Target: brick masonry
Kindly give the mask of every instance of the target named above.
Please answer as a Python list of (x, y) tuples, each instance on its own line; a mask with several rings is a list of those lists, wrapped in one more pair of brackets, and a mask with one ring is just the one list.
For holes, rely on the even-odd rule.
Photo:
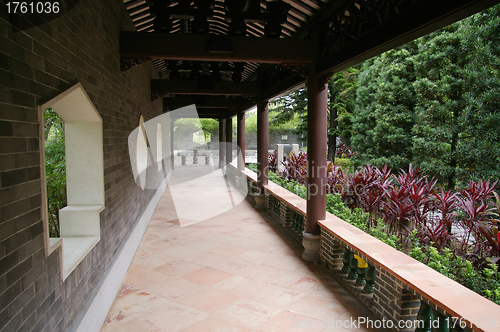
[[(150, 62), (133, 68), (127, 72), (121, 72), (118, 37), (120, 30), (136, 30), (121, 0), (97, 0), (79, 1), (73, 9), (53, 20), (22, 31), (14, 31), (9, 22), (4, 1), (0, 0), (0, 306), (0, 331), (75, 331), (98, 286), (107, 273), (155, 190), (140, 190), (133, 179), (128, 150), (128, 135), (138, 124), (140, 113), (148, 120), (162, 113), (161, 99), (151, 102), (150, 79), (158, 77)], [(61, 268), (59, 264), (59, 248), (46, 258), (43, 237), (43, 222), (41, 218), (40, 148), (38, 141), (38, 107), (78, 82), (82, 84), (103, 120), (105, 197), (105, 208), (101, 215), (101, 240), (65, 281), (61, 283)], [(153, 181), (160, 182), (166, 173), (149, 173)]]
[[(286, 202), (279, 198), (275, 196), (269, 191), (265, 189), (266, 207), (266, 211), (295, 239), (298, 243), (302, 244), (302, 231), (304, 231), (305, 223), (301, 224), (302, 228), (298, 230), (293, 227), (293, 219), (297, 212), (292, 209)], [(301, 214), (300, 216), (305, 217)]]
[[(415, 321), (421, 304), (420, 300), (403, 282), (392, 275), (388, 272), (376, 266), (375, 269), (375, 289), (372, 295), (364, 294), (362, 287), (357, 286), (354, 281), (350, 280), (346, 275), (341, 274), (341, 270), (343, 265), (343, 256), (346, 248), (344, 244), (332, 234), (323, 228), (321, 228), (321, 241), (320, 256), (321, 262), (329, 268), (334, 276), (339, 280), (359, 299), (373, 312), (380, 318), (393, 321), (396, 327), (398, 322)], [(361, 257), (370, 264), (370, 260), (352, 248), (348, 247), (353, 253)], [(404, 329), (398, 329), (394, 328), (395, 331), (414, 331), (414, 328)]]

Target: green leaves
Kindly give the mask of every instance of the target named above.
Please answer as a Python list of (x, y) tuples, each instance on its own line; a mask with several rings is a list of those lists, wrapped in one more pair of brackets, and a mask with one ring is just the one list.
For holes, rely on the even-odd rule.
[(359, 86), (354, 114), (351, 120), (354, 133), (352, 139), (353, 149), (359, 152), (355, 159), (355, 166), (367, 163), (379, 166), (386, 162), (396, 170), (407, 167), (410, 162), (419, 165), (429, 174), (438, 176), (441, 182), (450, 188), (463, 186), (469, 179), (500, 179), (500, 6), (496, 6), (365, 62), (359, 76)]
[(47, 190), (47, 194), (49, 233), (50, 237), (59, 237), (59, 217), (58, 212), (67, 205), (66, 196), (66, 173), (65, 154), (64, 123), (53, 109), (50, 108), (44, 111), (45, 152), (46, 184)]

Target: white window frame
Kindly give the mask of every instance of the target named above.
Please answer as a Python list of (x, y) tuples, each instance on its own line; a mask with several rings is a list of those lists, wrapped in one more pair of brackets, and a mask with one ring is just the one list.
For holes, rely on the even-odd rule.
[[(42, 213), (44, 228), (44, 236), (46, 255), (50, 254), (60, 247), (61, 276), (64, 281), (100, 240), (100, 214), (103, 210), (105, 205), (104, 186), (103, 137), (102, 119), (80, 82), (70, 88), (44, 104), (39, 106), (41, 171), (42, 195)], [(43, 130), (44, 110), (49, 107), (53, 108), (64, 122), (65, 132), (65, 140), (67, 195), (67, 206), (59, 211), (60, 227), (61, 238), (50, 238), (49, 234), (48, 221), (44, 140)]]

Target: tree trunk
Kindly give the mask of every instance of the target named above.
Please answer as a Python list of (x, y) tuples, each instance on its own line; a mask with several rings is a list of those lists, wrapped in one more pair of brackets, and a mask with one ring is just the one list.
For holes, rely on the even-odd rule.
[(328, 84), (330, 95), (330, 100), (329, 123), (329, 130), (327, 150), (327, 159), (335, 163), (336, 147), (336, 143), (337, 137), (336, 133), (337, 129), (337, 110), (334, 105), (335, 96), (333, 92), (333, 82)]
[(454, 189), (456, 184), (456, 174), (457, 160), (457, 156), (456, 152), (457, 148), (459, 132), (458, 123), (459, 111), (456, 107), (452, 112), (453, 116), (453, 128), (451, 145), (450, 154), (450, 173), (447, 180), (448, 182), (448, 189)]

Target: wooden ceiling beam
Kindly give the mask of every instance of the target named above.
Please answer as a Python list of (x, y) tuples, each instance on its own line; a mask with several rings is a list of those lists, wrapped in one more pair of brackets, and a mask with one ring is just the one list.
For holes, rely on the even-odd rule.
[(121, 31), (120, 36), (120, 55), (124, 58), (153, 58), (171, 60), (216, 61), (250, 62), (263, 63), (309, 64), (315, 59), (313, 45), (309, 40), (285, 38), (243, 37), (212, 35), (177, 34)]
[(228, 118), (234, 116), (236, 113), (232, 111), (225, 109), (211, 109), (197, 108), (197, 116), (194, 115), (193, 112), (188, 112), (184, 114), (176, 112), (174, 118), (178, 119), (179, 118), (212, 118), (216, 119), (223, 118)]
[(228, 82), (224, 81), (208, 82), (205, 83), (201, 81), (191, 80), (171, 80), (151, 79), (151, 91), (152, 95), (180, 94), (187, 95), (230, 95), (255, 96), (260, 93), (260, 86), (258, 83), (248, 82)]
[(238, 109), (243, 103), (241, 98), (205, 98), (201, 97), (197, 98), (167, 98), (167, 97), (163, 99), (163, 103), (164, 109), (169, 109), (171, 110), (195, 104), (197, 108), (203, 108), (208, 109), (217, 108)]

